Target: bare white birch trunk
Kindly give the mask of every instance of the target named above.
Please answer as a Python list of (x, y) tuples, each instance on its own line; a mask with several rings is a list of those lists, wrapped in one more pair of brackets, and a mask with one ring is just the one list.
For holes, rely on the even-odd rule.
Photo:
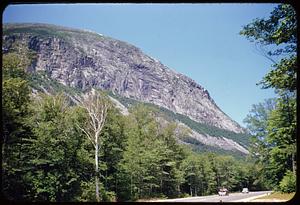
[(96, 199), (98, 203), (100, 201), (99, 190), (99, 182), (98, 177), (99, 173), (98, 162), (98, 143), (96, 143), (95, 150), (95, 170), (96, 174), (95, 178), (96, 194)]
[(85, 99), (79, 99), (80, 105), (83, 108), (87, 111), (89, 116), (89, 120), (86, 127), (80, 127), (78, 124), (78, 128), (82, 130), (93, 145), (95, 149), (95, 188), (96, 188), (95, 192), (97, 202), (101, 201), (100, 200), (99, 187), (99, 158), (100, 142), (101, 142), (99, 138), (100, 133), (104, 125), (106, 119), (107, 113), (109, 106), (109, 102), (102, 96), (94, 90), (93, 89), (91, 93), (87, 95)]

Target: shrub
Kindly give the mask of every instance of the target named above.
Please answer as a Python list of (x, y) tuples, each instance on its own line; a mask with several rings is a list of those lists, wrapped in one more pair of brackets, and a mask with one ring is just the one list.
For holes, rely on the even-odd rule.
[(288, 170), (285, 174), (285, 176), (283, 178), (280, 182), (279, 186), (279, 190), (284, 193), (288, 193), (295, 192), (296, 186), (296, 176), (292, 171)]

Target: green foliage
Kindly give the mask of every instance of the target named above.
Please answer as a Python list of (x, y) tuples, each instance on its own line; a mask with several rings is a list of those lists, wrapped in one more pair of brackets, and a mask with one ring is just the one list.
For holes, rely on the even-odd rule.
[(94, 181), (88, 181), (82, 180), (80, 186), (82, 191), (81, 194), (76, 196), (75, 201), (86, 202), (96, 202), (95, 193), (95, 185)]
[(69, 36), (66, 32), (62, 32), (55, 30), (57, 29), (52, 29), (49, 27), (14, 27), (10, 28), (4, 28), (3, 33), (4, 35), (21, 34), (25, 33), (35, 35), (41, 38), (54, 37), (56, 37), (64, 39)]
[(234, 140), (243, 146), (246, 147), (249, 145), (249, 134), (237, 133), (222, 129), (216, 127), (201, 123), (196, 122), (192, 120), (188, 117), (187, 116), (176, 113), (176, 116), (178, 120), (182, 122), (188, 126), (192, 129), (196, 131), (201, 134), (207, 134), (214, 137), (223, 137)]
[(4, 109), (8, 111), (12, 116), (17, 117), (17, 115), (22, 114), (21, 112), (26, 112), (27, 103), (29, 99), (29, 94), (28, 83), (24, 80), (20, 78), (9, 78), (11, 79), (4, 80), (3, 83), (3, 104)]
[(271, 111), (275, 109), (276, 100), (274, 99), (267, 99), (262, 103), (254, 104), (251, 109), (249, 113), (244, 120), (244, 123), (248, 124), (247, 125), (247, 127), (251, 134), (255, 136), (260, 139), (265, 137), (266, 133), (267, 123), (267, 121), (270, 115)]
[(4, 45), (7, 44), (9, 44), (5, 46), (9, 48), (9, 50), (3, 53), (9, 52), (7, 53), (9, 54), (4, 54), (4, 56), (14, 56), (19, 61), (22, 68), (24, 68), (31, 67), (34, 62), (36, 62), (37, 58), (37, 52), (27, 47), (29, 46), (23, 41), (19, 39), (15, 39), (13, 42), (7, 41), (3, 41)]
[(26, 196), (26, 191), (27, 181), (24, 177), (24, 167), (27, 159), (25, 154), (28, 150), (28, 143), (24, 140), (29, 138), (31, 133), (29, 127), (25, 124), (25, 120), (28, 115), (28, 111), (27, 109), (30, 102), (29, 89), (26, 79), (26, 73), (22, 67), (21, 62), (15, 55), (3, 55), (2, 74), (2, 123), (3, 128), (2, 139), (2, 175), (3, 179), (2, 184), (3, 192), (8, 199), (23, 200)]
[(54, 38), (59, 38), (65, 41), (65, 43), (69, 43), (71, 38), (74, 36), (81, 37), (79, 38), (86, 39), (88, 34), (89, 38), (94, 38), (98, 40), (102, 40), (104, 38), (108, 38), (93, 32), (86, 31), (74, 29), (70, 29), (65, 27), (60, 27), (48, 24), (5, 24), (3, 27), (3, 35), (10, 35), (19, 36), (20, 34), (24, 34), (33, 35), (43, 39), (56, 37)]
[(48, 90), (46, 91), (54, 94), (57, 93), (64, 93), (74, 96), (82, 94), (82, 91), (77, 88), (66, 86), (54, 80), (49, 78), (46, 73), (47, 72), (41, 71), (37, 71), (29, 74), (27, 78), (30, 86), (40, 92), (45, 92), (44, 89)]
[(263, 79), (259, 84), (262, 84), (264, 89), (269, 88), (273, 88), (278, 92), (282, 92), (282, 90), (292, 92), (296, 90), (296, 82), (297, 64), (297, 60), (295, 55), (290, 56), (292, 57), (282, 59), (279, 63), (274, 64), (272, 67), (275, 68), (268, 73), (266, 75)]
[(214, 177), (215, 175), (209, 173), (213, 173), (213, 172), (210, 165), (207, 160), (196, 155), (192, 154), (185, 159), (181, 165), (181, 169), (183, 170), (185, 178), (185, 182), (182, 186), (184, 191), (189, 192), (191, 196), (203, 195), (207, 195), (213, 193), (215, 193), (215, 185), (216, 185)]
[[(252, 135), (251, 139), (251, 143), (249, 147), (249, 149), (251, 156), (256, 162), (256, 163), (263, 164), (261, 163), (267, 164), (270, 156), (268, 148), (269, 144), (267, 140), (267, 135), (268, 119), (269, 119), (272, 112), (275, 108), (276, 104), (276, 99), (267, 99), (262, 103), (252, 105), (252, 107), (249, 114), (248, 114), (244, 120), (244, 123), (246, 123), (248, 129)], [(263, 175), (265, 173), (261, 172), (260, 171), (259, 175)], [(261, 176), (262, 179), (265, 176)]]
[(102, 199), (105, 201), (116, 201), (117, 197), (122, 198), (119, 194), (120, 187), (122, 186), (121, 180), (119, 175), (120, 166), (119, 164), (123, 157), (123, 153), (125, 148), (126, 135), (125, 134), (125, 121), (124, 117), (115, 108), (111, 108), (108, 113), (105, 126), (103, 127), (100, 138), (102, 139), (102, 142), (100, 152), (100, 160), (102, 169), (100, 171), (102, 176), (99, 180), (103, 182)]
[(294, 9), (291, 5), (287, 4), (281, 4), (276, 7), (271, 13), (270, 17), (267, 19), (256, 19), (251, 23), (245, 26), (244, 27), (240, 34), (246, 36), (249, 40), (253, 42), (255, 41), (259, 43), (264, 45), (273, 44), (278, 45), (283, 44), (285, 45), (284, 49), (279, 48), (269, 54), (277, 55), (285, 53), (290, 53), (296, 51), (297, 33), (297, 28), (296, 13)]
[(4, 111), (4, 115), (11, 115), (10, 118), (16, 119), (18, 115), (24, 115), (27, 110), (26, 110), (29, 100), (29, 89), (28, 84), (26, 80), (26, 73), (22, 67), (21, 63), (15, 55), (4, 55), (3, 58), (3, 64), (2, 68), (3, 72), (2, 74), (3, 80), (2, 84), (3, 88), (2, 103)]
[[(255, 147), (255, 153), (259, 153), (255, 157), (259, 156), (257, 163), (263, 166), (261, 174), (265, 176), (266, 183), (273, 187), (277, 188), (283, 179), (285, 173), (291, 170), (295, 173), (296, 167), (296, 162), (295, 158), (296, 154), (296, 72), (297, 68), (296, 61), (297, 27), (295, 10), (289, 4), (281, 4), (274, 9), (268, 19), (258, 19), (244, 27), (241, 33), (251, 40), (262, 45), (278, 45), (274, 51), (269, 51), (266, 57), (276, 56), (281, 58), (279, 63), (274, 62), (273, 68), (263, 79), (260, 83), (263, 89), (269, 88), (273, 88), (278, 95), (278, 97), (275, 102), (276, 106), (270, 110), (266, 107), (261, 107), (262, 111), (256, 116), (249, 116), (246, 120), (250, 127), (259, 128), (259, 132), (254, 133), (254, 139), (251, 147)], [(261, 127), (255, 122), (261, 122)]]
[(196, 139), (191, 137), (187, 137), (185, 136), (182, 140), (183, 142), (188, 143), (189, 147), (194, 151), (201, 154), (204, 153), (214, 153), (220, 155), (228, 155), (232, 156), (237, 159), (242, 159), (246, 157), (246, 154), (244, 154), (238, 151), (234, 150), (226, 150), (219, 148), (206, 145), (202, 143)]
[[(13, 200), (24, 200), (36, 202), (49, 201), (54, 202), (73, 201), (96, 202), (95, 191), (94, 147), (78, 127), (85, 126), (89, 116), (83, 108), (70, 103), (65, 94), (74, 94), (70, 90), (55, 88), (55, 82), (50, 82), (47, 76), (39, 73), (28, 76), (16, 58), (5, 56), (3, 67), (3, 96), (4, 140), (2, 151), (3, 155), (3, 190), (7, 198)], [(255, 183), (257, 171), (250, 172), (252, 163), (247, 163), (247, 170), (245, 164), (231, 157), (205, 153), (195, 153), (185, 146), (178, 144), (177, 138), (183, 138), (182, 133), (177, 133), (177, 123), (160, 123), (159, 118), (167, 115), (168, 111), (162, 112), (159, 107), (140, 104), (135, 104), (130, 107), (130, 116), (122, 116), (116, 108), (109, 109), (106, 122), (100, 134), (101, 139), (100, 160), (100, 197), (102, 201), (132, 201), (142, 198), (162, 197), (169, 198), (191, 195), (200, 195), (215, 194), (219, 186), (225, 186), (235, 191), (246, 185), (258, 187)], [(56, 95), (38, 94), (31, 100), (29, 96), (29, 85), (39, 84), (46, 88), (54, 87), (53, 92), (63, 91)], [(169, 112), (168, 117), (178, 116)]]
[(255, 166), (257, 170), (254, 170), (256, 175), (256, 179), (253, 183), (258, 187), (265, 188), (269, 188), (274, 187), (273, 181), (275, 176), (273, 172), (266, 172), (267, 167), (271, 168), (270, 161), (270, 150), (269, 148), (270, 144), (267, 140), (268, 131), (267, 129), (268, 125), (268, 121), (270, 117), (272, 112), (276, 106), (276, 99), (266, 99), (264, 102), (253, 105), (249, 113), (244, 121), (247, 125), (248, 129), (252, 135), (251, 139), (251, 143), (249, 147), (250, 154), (251, 158), (256, 162)]
[(33, 167), (28, 176), (32, 181), (32, 193), (34, 193), (33, 198), (36, 201), (65, 201), (74, 200), (74, 198), (80, 191), (80, 177), (78, 167), (82, 166), (77, 158), (78, 150), (80, 150), (84, 138), (80, 133), (75, 126), (77, 115), (68, 105), (66, 98), (61, 94), (53, 97), (42, 95), (34, 102), (32, 104), (32, 116), (27, 122), (32, 126), (33, 136), (30, 152), (30, 160), (28, 160), (28, 165)]
[(283, 178), (280, 182), (279, 187), (281, 192), (286, 193), (291, 193), (296, 191), (296, 177), (295, 173), (292, 172), (288, 170), (285, 174), (285, 176)]
[[(260, 83), (264, 88), (274, 88), (280, 95), (284, 92), (294, 92), (296, 89), (296, 71), (297, 67), (296, 64), (297, 60), (296, 56), (297, 32), (296, 13), (292, 6), (287, 4), (281, 4), (274, 9), (271, 13), (270, 19), (257, 19), (253, 22), (245, 26), (244, 27), (240, 34), (245, 36), (252, 41), (255, 41), (261, 45), (265, 45), (274, 44), (278, 46), (274, 51), (269, 51), (268, 56), (272, 56), (273, 55), (278, 56), (282, 55), (283, 57), (279, 63), (275, 63), (272, 70), (266, 75)], [(280, 46), (284, 46), (283, 50)]]
[(181, 148), (176, 142), (174, 137), (175, 133), (175, 126), (171, 124), (167, 125), (164, 129), (158, 129), (159, 125), (155, 118), (155, 113), (151, 110), (141, 105), (131, 108), (131, 114), (126, 125), (126, 134), (128, 137), (126, 150), (124, 152), (124, 158), (121, 164), (122, 168), (130, 183), (128, 192), (130, 192), (131, 200), (143, 197), (143, 198), (152, 197), (162, 194), (171, 197), (177, 196), (180, 192), (178, 189), (181, 182), (182, 184), (182, 174), (179, 169), (180, 163), (184, 156)]
[(215, 194), (219, 188), (224, 186), (232, 192), (239, 191), (244, 187), (255, 188), (254, 182), (255, 174), (250, 172), (252, 164), (244, 160), (237, 160), (230, 156), (223, 156), (210, 153), (201, 154), (189, 153), (181, 165), (181, 168), (184, 172), (185, 181), (182, 185), (182, 191), (188, 193), (192, 196), (200, 196), (212, 194)]
[[(141, 103), (148, 107), (155, 109), (156, 111), (161, 113), (166, 118), (173, 121), (178, 121), (183, 123), (192, 129), (201, 134), (207, 134), (214, 137), (223, 137), (234, 140), (240, 144), (245, 147), (248, 147), (249, 143), (249, 139), (250, 135), (249, 134), (237, 133), (222, 129), (202, 123), (197, 122), (184, 115), (177, 113), (175, 113), (165, 108), (149, 103)], [(111, 92), (107, 93), (116, 99), (122, 104), (126, 107), (128, 108), (135, 105), (139, 103), (138, 101), (128, 98), (119, 96), (119, 95), (114, 94)]]
[(250, 152), (252, 157), (261, 168), (262, 166), (261, 172), (258, 173), (259, 178), (264, 181), (266, 187), (277, 187), (279, 182), (282, 178), (284, 173), (288, 170), (295, 169), (295, 164), (294, 156), (296, 152), (296, 101), (289, 96), (284, 97), (286, 98), (280, 98), (272, 100), (267, 100), (263, 103), (259, 103), (258, 105), (254, 105), (250, 113), (245, 120), (248, 125), (248, 127), (253, 135), (250, 147)]
[(14, 78), (18, 78), (25, 79), (26, 77), (26, 73), (23, 67), (24, 66), (21, 61), (18, 57), (18, 55), (11, 53), (12, 54), (7, 54), (3, 55), (2, 60), (3, 60), (2, 65), (2, 77), (5, 79)]

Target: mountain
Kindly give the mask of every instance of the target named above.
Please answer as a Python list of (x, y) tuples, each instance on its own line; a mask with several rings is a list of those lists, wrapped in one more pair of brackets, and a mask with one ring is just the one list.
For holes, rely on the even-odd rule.
[(90, 31), (45, 24), (3, 24), (3, 38), (2, 53), (16, 52), (30, 61), (28, 71), (34, 74), (36, 82), (43, 88), (42, 83), (54, 84), (67, 90), (76, 90), (81, 93), (92, 87), (110, 91), (112, 97), (126, 113), (126, 107), (123, 101), (130, 100), (147, 103), (159, 108), (179, 122), (193, 130), (189, 137), (204, 146), (213, 147), (225, 150), (233, 150), (247, 154), (247, 137), (244, 129), (221, 110), (210, 96), (208, 91), (190, 78), (167, 67), (155, 59), (146, 55), (138, 48), (125, 42), (118, 40)]

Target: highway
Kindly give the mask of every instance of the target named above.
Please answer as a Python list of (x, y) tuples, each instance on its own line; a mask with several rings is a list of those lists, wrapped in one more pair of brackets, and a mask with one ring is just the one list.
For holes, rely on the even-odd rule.
[(157, 200), (154, 201), (157, 202), (246, 202), (251, 200), (260, 196), (266, 195), (267, 194), (272, 192), (270, 191), (259, 191), (257, 192), (249, 192), (248, 194), (246, 193), (229, 193), (229, 196), (225, 196), (213, 195), (197, 197), (179, 198), (175, 199)]

